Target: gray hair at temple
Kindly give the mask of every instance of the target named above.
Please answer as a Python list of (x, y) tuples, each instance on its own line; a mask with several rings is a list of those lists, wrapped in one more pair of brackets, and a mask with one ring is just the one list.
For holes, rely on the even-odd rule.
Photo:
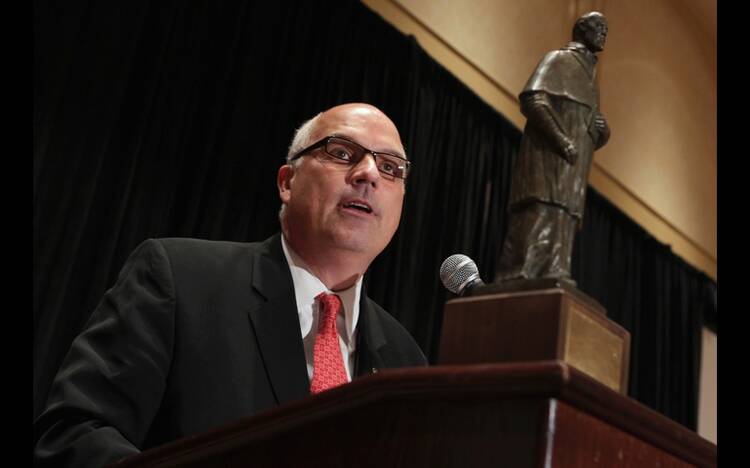
[(585, 32), (593, 20), (597, 20), (606, 23), (606, 17), (601, 13), (596, 11), (592, 11), (581, 16), (577, 19), (574, 25), (573, 30), (573, 39), (575, 40), (581, 37)]
[[(296, 129), (293, 139), (288, 148), (286, 159), (286, 162), (294, 167), (300, 163), (301, 159), (290, 161), (291, 157), (295, 154), (311, 144), (312, 134), (319, 119), (323, 113), (321, 112), (310, 119), (306, 121)], [(285, 215), (285, 206), (282, 202), (279, 212), (279, 221), (281, 222)]]
[(297, 165), (299, 160), (290, 161), (290, 158), (295, 154), (311, 144), (311, 138), (316, 125), (323, 112), (321, 112), (316, 115), (302, 124), (295, 132), (293, 139), (289, 146), (286, 158), (287, 164)]

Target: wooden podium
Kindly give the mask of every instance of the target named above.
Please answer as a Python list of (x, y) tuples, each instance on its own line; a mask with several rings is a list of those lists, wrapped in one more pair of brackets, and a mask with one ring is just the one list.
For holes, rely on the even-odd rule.
[(319, 467), (495, 467), (528, 468), (553, 467), (650, 467), (716, 466), (716, 446), (686, 428), (611, 389), (560, 360), (385, 370), (320, 394), (136, 455), (112, 466), (119, 467), (266, 467), (270, 466)]

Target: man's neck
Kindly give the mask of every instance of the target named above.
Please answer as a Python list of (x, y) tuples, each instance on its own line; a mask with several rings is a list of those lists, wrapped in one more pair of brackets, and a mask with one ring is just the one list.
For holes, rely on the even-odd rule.
[(307, 269), (323, 283), (330, 291), (337, 291), (347, 289), (356, 283), (358, 279), (364, 275), (370, 262), (358, 258), (359, 256), (349, 251), (334, 249), (319, 250), (313, 249), (307, 249), (297, 244), (282, 229), (282, 234), (287, 247), (305, 263)]

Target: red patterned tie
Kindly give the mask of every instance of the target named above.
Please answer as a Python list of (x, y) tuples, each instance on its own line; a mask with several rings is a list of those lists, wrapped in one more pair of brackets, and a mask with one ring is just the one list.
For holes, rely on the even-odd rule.
[(340, 347), (336, 324), (336, 319), (341, 307), (341, 300), (337, 295), (322, 293), (314, 298), (319, 301), (319, 327), (314, 345), (313, 366), (313, 373), (310, 390), (313, 394), (348, 382)]

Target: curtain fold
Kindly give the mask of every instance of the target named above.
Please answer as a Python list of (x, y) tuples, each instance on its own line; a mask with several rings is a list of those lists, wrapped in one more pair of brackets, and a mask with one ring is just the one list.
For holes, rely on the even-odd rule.
[[(401, 225), (389, 246), (374, 262), (366, 279), (369, 294), (407, 327), (434, 363), (439, 340), (444, 302), (450, 297), (437, 278), (440, 264), (447, 255), (462, 252), (476, 260), (485, 281), (491, 281), (505, 229), (505, 212), (512, 167), (522, 134), (423, 51), (413, 37), (404, 36), (359, 2), (239, 2), (235, 3), (36, 1), (34, 7), (34, 92), (33, 217), (34, 417), (41, 411), (50, 383), (69, 347), (134, 247), (148, 237), (183, 236), (257, 242), (278, 231), (279, 202), (275, 179), (295, 127), (319, 111), (346, 101), (366, 101), (379, 107), (396, 122), (415, 172), (408, 182)], [(670, 252), (590, 187), (584, 222), (574, 249), (573, 274), (581, 290), (598, 300), (632, 335), (630, 396), (695, 430), (696, 424), (701, 327), (706, 323), (716, 329), (716, 284)]]

